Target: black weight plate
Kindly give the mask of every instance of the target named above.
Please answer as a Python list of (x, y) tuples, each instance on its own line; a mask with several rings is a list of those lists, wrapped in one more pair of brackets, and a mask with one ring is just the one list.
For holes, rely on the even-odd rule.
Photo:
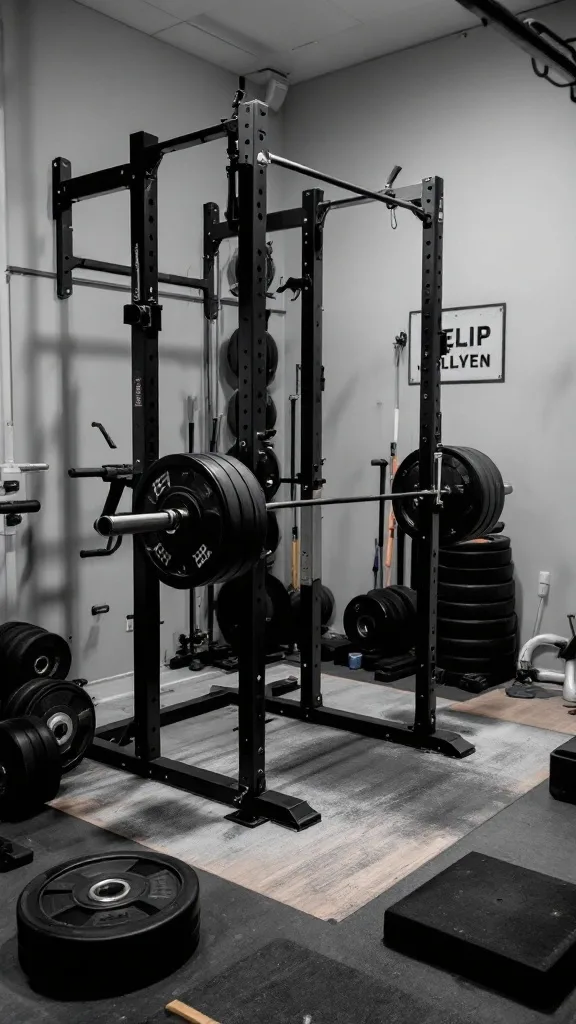
[(515, 596), (515, 584), (514, 579), (506, 582), (495, 584), (485, 584), (473, 585), (438, 582), (438, 597), (446, 601), (453, 602), (462, 602), (466, 604), (478, 602), (483, 603), (504, 601)]
[(378, 600), (373, 595), (361, 594), (352, 599), (346, 607), (344, 612), (343, 621), (344, 630), (351, 643), (362, 650), (376, 650), (384, 648), (396, 631), (396, 617), (395, 610), (392, 606)]
[(481, 485), (487, 496), (486, 512), (484, 516), (480, 519), (474, 532), (469, 538), (487, 536), (494, 528), (498, 522), (504, 506), (504, 486), (501, 474), (494, 462), (484, 453), (475, 449), (467, 448), (463, 450), (475, 466)]
[(80, 686), (72, 681), (39, 679), (28, 682), (12, 693), (5, 706), (4, 713), (7, 717), (18, 717), (22, 715), (32, 715), (42, 720), (52, 732), (58, 745), (62, 773), (71, 771), (82, 761), (94, 736), (96, 722), (94, 706), (89, 694)]
[(496, 674), (509, 678), (513, 678), (516, 670), (516, 662), (514, 657), (507, 655), (497, 656), (493, 659), (465, 658), (439, 654), (437, 660), (438, 666), (452, 672), (463, 675), (468, 673), (489, 675)]
[(415, 639), (415, 616), (411, 601), (405, 593), (399, 592), (397, 586), (393, 585), (381, 590), (373, 590), (368, 593), (372, 595), (385, 594), (385, 600), (395, 608), (397, 625), (397, 636), (390, 642), (390, 647), (398, 653), (406, 651), (414, 645)]
[(327, 626), (332, 618), (334, 612), (335, 602), (333, 594), (326, 585), (321, 585), (321, 622), (323, 626)]
[(56, 797), (60, 787), (62, 770), (58, 745), (53, 734), (41, 719), (33, 716), (26, 716), (19, 719), (26, 730), (36, 754), (36, 761), (35, 765), (36, 775), (34, 784), (39, 807)]
[(438, 652), (455, 657), (478, 658), (485, 658), (492, 659), (497, 656), (515, 654), (517, 647), (517, 635), (514, 633), (508, 636), (500, 637), (465, 639), (459, 638), (455, 639), (438, 635), (438, 641), (437, 646)]
[(417, 604), (417, 596), (416, 591), (403, 585), (391, 585), (388, 589), (399, 595), (403, 600), (408, 613), (409, 617), (413, 618), (416, 612)]
[[(278, 491), (280, 486), (281, 474), (280, 463), (272, 445), (268, 443), (261, 443), (259, 450), (255, 476), (263, 489), (267, 501), (271, 501)], [(239, 452), (238, 441), (229, 450), (227, 454), (243, 461)]]
[(479, 453), (484, 460), (488, 471), (492, 476), (494, 487), (493, 491), (495, 504), (490, 520), (480, 536), (487, 535), (497, 528), (504, 508), (505, 498), (504, 482), (500, 471), (494, 462), (487, 456), (483, 453)]
[(238, 461), (229, 456), (182, 453), (165, 457), (157, 461), (143, 477), (134, 496), (134, 512), (151, 512), (169, 508), (187, 507), (191, 520), (172, 533), (162, 532), (144, 535), (138, 538), (162, 582), (178, 589), (188, 589), (233, 578), (257, 562), (264, 546), (266, 527), (266, 514), (264, 494), (255, 477)]
[[(226, 579), (236, 578), (251, 569), (257, 560), (253, 555), (260, 543), (260, 553), (265, 552), (265, 538), (267, 527), (267, 513), (265, 509), (265, 504), (262, 500), (263, 495), (259, 484), (254, 475), (241, 461), (228, 456), (217, 455), (218, 464), (226, 469), (235, 485), (241, 500), (243, 512), (243, 521), (239, 525), (234, 542), (240, 550), (244, 552), (243, 565), (233, 574), (227, 574)], [(251, 536), (252, 542), (249, 546), (248, 541)]]
[(392, 585), (381, 590), (377, 588), (368, 592), (368, 596), (383, 597), (396, 609), (397, 615), (398, 641), (399, 650), (408, 650), (415, 643), (416, 615), (416, 592), (407, 587), (399, 585)]
[(30, 627), (29, 631), (22, 631), (16, 634), (12, 633), (6, 642), (5, 653), (6, 664), (11, 678), (16, 682), (23, 682), (35, 677), (63, 679), (67, 676), (71, 665), (71, 650), (66, 640), (57, 634), (48, 632), (40, 627)]
[(58, 998), (74, 997), (91, 998), (120, 994), (148, 985), (170, 974), (190, 958), (198, 945), (200, 925), (199, 886), (197, 875), (191, 867), (171, 857), (142, 849), (130, 852), (107, 853), (67, 862), (40, 874), (23, 889), (17, 905), (18, 956), (20, 964), (34, 988)]
[(280, 533), (277, 515), (271, 511), (267, 511), (267, 525), (265, 546), (267, 555), (271, 555), (275, 553), (279, 545), (281, 535)]
[(492, 567), (472, 568), (468, 567), (464, 568), (439, 566), (438, 577), (441, 583), (460, 583), (474, 586), (480, 584), (493, 584), (510, 581), (514, 578), (514, 562), (506, 565)]
[(22, 820), (29, 816), (32, 810), (41, 805), (36, 790), (36, 752), (29, 737), (25, 723), (18, 719), (0, 722), (0, 819), (5, 820)]
[[(279, 356), (278, 347), (274, 339), (269, 332), (266, 332), (266, 380), (268, 385), (274, 379), (277, 369)], [(230, 370), (234, 377), (238, 378), (238, 354), (239, 332), (237, 328), (231, 336), (226, 349), (226, 356)]]
[[(227, 422), (230, 432), (234, 437), (238, 437), (238, 391), (234, 391), (229, 400), (227, 415)], [(274, 429), (277, 418), (277, 411), (276, 406), (272, 397), (269, 393), (266, 393), (265, 416), (265, 429), (270, 430)]]
[(453, 619), (437, 618), (437, 631), (438, 637), (447, 638), (478, 639), (507, 636), (517, 632), (518, 624), (516, 615), (511, 615), (506, 617), (493, 619)]
[[(220, 590), (216, 602), (216, 613), (220, 629), (225, 640), (236, 653), (243, 649), (245, 638), (250, 628), (250, 609), (247, 599), (249, 581), (246, 576), (226, 583)], [(276, 650), (279, 646), (290, 644), (293, 640), (293, 626), (289, 594), (283, 583), (272, 575), (266, 573), (265, 584), (266, 593), (265, 630), (265, 642), (268, 650)]]
[[(256, 513), (250, 490), (244, 475), (238, 472), (237, 467), (242, 464), (231, 458), (210, 453), (203, 456), (204, 463), (210, 466), (215, 477), (222, 489), (230, 512), (230, 530), (228, 537), (231, 551), (235, 552), (236, 560), (231, 557), (224, 578), (218, 578), (213, 582), (222, 582), (242, 575), (254, 564), (253, 560), (247, 561), (244, 546), (244, 539), (248, 537), (253, 529), (253, 524)], [(254, 478), (251, 474), (250, 481), (254, 485)], [(261, 549), (265, 545), (263, 540)]]
[(493, 550), (491, 545), (484, 546), (478, 541), (478, 549), (474, 551), (459, 551), (457, 546), (451, 549), (441, 549), (439, 555), (439, 568), (456, 568), (467, 569), (494, 568), (510, 564), (512, 560), (512, 551), (510, 547), (497, 550)]
[(442, 547), (442, 553), (447, 552), (477, 552), (484, 550), (497, 551), (510, 548), (511, 544), (510, 538), (502, 534), (498, 535), (493, 533), (492, 534), (470, 540), (460, 542)]
[(0, 625), (0, 645), (1, 645), (5, 636), (11, 631), (16, 628), (25, 629), (29, 628), (33, 625), (27, 622), (13, 621), (9, 621)]
[(456, 620), (488, 620), (508, 617), (514, 614), (515, 608), (515, 601), (513, 597), (504, 601), (456, 603), (445, 600), (438, 600), (438, 617)]
[[(441, 483), (444, 488), (448, 486), (453, 489), (453, 493), (444, 497), (444, 505), (439, 518), (440, 543), (445, 544), (454, 542), (469, 536), (477, 527), (479, 508), (482, 510), (484, 499), (476, 473), (471, 467), (468, 460), (460, 456), (459, 449), (444, 447), (443, 452)], [(417, 449), (408, 455), (399, 466), (394, 477), (392, 488), (393, 493), (414, 491), (419, 489), (419, 453)], [(412, 537), (418, 536), (419, 502), (435, 500), (431, 498), (401, 499), (395, 498), (393, 502), (394, 514), (401, 527)]]
[(179, 454), (159, 459), (142, 478), (134, 496), (134, 511), (138, 513), (155, 512), (176, 507), (188, 509), (190, 521), (172, 533), (164, 532), (152, 533), (135, 539), (135, 543), (140, 543), (151, 561), (160, 580), (170, 586), (181, 590), (203, 585), (221, 572), (228, 553), (224, 537), (230, 513), (226, 498), (213, 478), (212, 472), (194, 455)]
[(345, 610), (343, 620), (345, 632), (351, 642), (364, 650), (382, 650), (399, 653), (407, 649), (410, 645), (409, 631), (406, 627), (407, 610), (403, 599), (388, 588), (371, 590), (367, 595), (359, 595), (350, 602)]
[(476, 522), (473, 528), (467, 531), (466, 536), (470, 538), (481, 536), (488, 532), (486, 528), (490, 522), (495, 506), (493, 480), (486, 467), (482, 454), (473, 449), (466, 447), (450, 448), (451, 452), (457, 452), (471, 473), (477, 497), (476, 516)]
[[(327, 627), (333, 615), (335, 602), (332, 592), (325, 585), (321, 584), (320, 589), (320, 619), (323, 630)], [(300, 636), (301, 622), (301, 590), (293, 590), (289, 592), (292, 612), (294, 635), (296, 637)]]

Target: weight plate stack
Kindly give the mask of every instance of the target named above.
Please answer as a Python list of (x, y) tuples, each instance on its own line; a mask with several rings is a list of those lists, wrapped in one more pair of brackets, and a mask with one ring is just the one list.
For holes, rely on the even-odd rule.
[[(482, 537), (490, 533), (499, 520), (504, 504), (504, 486), (500, 472), (493, 462), (483, 453), (471, 448), (442, 446), (442, 470), (441, 483), (443, 488), (449, 488), (450, 493), (443, 496), (443, 507), (439, 517), (440, 542), (445, 545)], [(395, 517), (405, 532), (415, 538), (420, 531), (419, 524), (422, 501), (433, 501), (434, 497), (409, 499), (394, 498), (393, 503)], [(407, 456), (400, 465), (394, 477), (392, 488), (394, 494), (408, 492), (420, 489), (419, 454), (418, 449)]]
[[(247, 600), (248, 577), (245, 576), (227, 583), (219, 591), (216, 602), (216, 613), (220, 629), (226, 643), (238, 654), (242, 650), (244, 639), (250, 628), (250, 609)], [(278, 578), (268, 573), (265, 578), (266, 600), (265, 644), (268, 651), (276, 651), (279, 647), (293, 644), (294, 636), (290, 598), (287, 588)]]
[[(277, 370), (279, 357), (278, 346), (271, 334), (266, 331), (266, 380), (267, 384), (271, 383), (275, 376)], [(233, 377), (238, 378), (238, 355), (239, 333), (237, 328), (231, 336), (227, 346), (226, 353), (227, 362)]]
[(75, 681), (41, 679), (30, 680), (16, 689), (7, 700), (3, 710), (4, 715), (9, 718), (18, 718), (31, 715), (42, 720), (52, 733), (58, 745), (62, 772), (66, 773), (78, 766), (86, 754), (94, 736), (96, 724), (94, 705), (88, 693)]
[[(334, 597), (331, 591), (323, 584), (321, 584), (320, 591), (320, 602), (321, 608), (320, 612), (322, 632), (326, 632), (334, 613), (335, 603)], [(293, 590), (290, 594), (291, 611), (293, 622), (294, 635), (297, 639), (300, 635), (301, 625), (301, 590)]]
[[(238, 410), (239, 398), (238, 391), (234, 391), (229, 400), (227, 414), (227, 422), (230, 432), (234, 437), (238, 436)], [(275, 426), (277, 418), (277, 408), (271, 395), (267, 391), (265, 403), (265, 426), (266, 430), (273, 430)]]
[(518, 622), (515, 610), (514, 566), (509, 538), (500, 533), (441, 548), (439, 558), (437, 645), (437, 663), (449, 676), (449, 682), (456, 686), (464, 675), (478, 675), (486, 677), (486, 687), (514, 678), (515, 673), (518, 639)]
[[(271, 501), (274, 497), (280, 487), (281, 475), (280, 463), (272, 445), (265, 442), (261, 442), (259, 447), (258, 458), (255, 475), (263, 490), (267, 501)], [(242, 461), (237, 442), (229, 450), (227, 454), (233, 456)]]
[(40, 874), (22, 890), (17, 906), (18, 958), (21, 966), (35, 989), (56, 998), (102, 998), (140, 988), (169, 975), (189, 959), (198, 945), (200, 930), (199, 881), (191, 867), (169, 856), (143, 850), (134, 852), (107, 853), (67, 862)]
[(405, 586), (394, 585), (383, 589), (375, 589), (354, 598), (345, 609), (343, 622), (346, 635), (353, 645), (363, 650), (377, 651), (387, 655), (395, 655), (405, 653), (414, 645), (416, 625), (416, 593)]
[(27, 819), (37, 813), (45, 803), (55, 798), (58, 792), (62, 775), (59, 748), (53, 734), (42, 720), (31, 717), (21, 717), (0, 722), (0, 819), (10, 821), (19, 821)]
[(150, 560), (159, 579), (166, 584), (177, 589), (190, 589), (212, 583), (222, 583), (240, 576), (255, 565), (264, 550), (267, 526), (265, 498), (261, 487), (255, 477), (243, 463), (229, 455), (181, 453), (160, 458), (143, 476), (134, 495), (133, 512), (144, 513), (183, 508), (189, 513), (186, 523), (176, 530), (145, 534), (136, 538)]
[(15, 688), (24, 682), (33, 678), (44, 678), (65, 679), (71, 667), (71, 653), (69, 645), (65, 639), (38, 626), (24, 622), (9, 622), (0, 626), (0, 671), (2, 679), (1, 694), (3, 699)]

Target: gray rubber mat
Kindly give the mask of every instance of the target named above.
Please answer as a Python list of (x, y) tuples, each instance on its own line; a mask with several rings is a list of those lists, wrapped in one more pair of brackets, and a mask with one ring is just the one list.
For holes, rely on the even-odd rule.
[[(179, 997), (181, 1001), (222, 1024), (346, 1024), (458, 1024), (471, 1021), (470, 1016), (463, 1017), (398, 988), (384, 980), (381, 985), (362, 972), (289, 941), (274, 941), (214, 979), (206, 986), (198, 985)], [(179, 1017), (167, 1015), (163, 1010), (147, 1020), (146, 1024), (164, 1024), (168, 1021), (178, 1021)]]

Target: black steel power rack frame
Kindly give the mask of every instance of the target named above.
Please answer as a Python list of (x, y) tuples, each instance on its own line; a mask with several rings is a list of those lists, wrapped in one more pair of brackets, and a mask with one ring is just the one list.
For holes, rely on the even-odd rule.
[[(422, 223), (422, 316), (419, 455), (421, 489), (434, 488), (441, 452), (440, 365), (442, 347), (443, 180), (435, 176), (413, 186), (395, 187), (374, 193), (327, 174), (265, 152), (260, 162), (278, 165), (358, 194), (349, 198), (325, 202), (323, 191), (313, 188), (302, 193), (301, 394), (300, 488), (302, 500), (319, 497), (322, 484), (322, 396), (323, 392), (322, 303), (324, 228), (329, 211), (377, 201), (411, 210)], [(284, 699), (276, 693), (266, 697), (267, 712), (461, 758), (474, 752), (475, 747), (457, 733), (436, 729), (436, 698), (435, 689), (439, 506), (429, 499), (422, 502), (419, 519), (422, 534), (413, 542), (418, 546), (417, 620), (415, 717), (412, 725), (362, 715), (324, 706), (321, 688), (321, 509), (316, 506), (302, 507), (300, 583), (302, 620), (300, 700)]]
[[(70, 162), (60, 157), (53, 162), (53, 209), (57, 247), (57, 295), (64, 300), (72, 295), (72, 271), (75, 267), (131, 275), (133, 301), (124, 308), (124, 322), (131, 325), (133, 483), (157, 460), (159, 453), (158, 364), (162, 309), (158, 302), (158, 282), (198, 287), (203, 291), (205, 317), (214, 316), (216, 254), (222, 238), (238, 236), (239, 357), (247, 371), (239, 376), (239, 438), (243, 461), (255, 471), (259, 437), (264, 431), (266, 295), (265, 290), (265, 245), (267, 232), (300, 228), (302, 235), (302, 336), (301, 497), (312, 498), (321, 487), (322, 335), (322, 263), (324, 226), (328, 211), (383, 197), (351, 186), (363, 196), (326, 203), (319, 188), (303, 192), (301, 207), (268, 213), (266, 205), (267, 163), (282, 161), (262, 158), (267, 110), (262, 102), (241, 102), (237, 118), (163, 143), (143, 131), (131, 136), (129, 163), (73, 178)], [(158, 579), (136, 538), (133, 548), (134, 616), (134, 717), (99, 728), (88, 755), (97, 761), (234, 807), (231, 818), (251, 828), (269, 819), (297, 831), (317, 823), (321, 816), (304, 801), (265, 788), (265, 711), (462, 758), (475, 749), (457, 734), (435, 730), (435, 651), (438, 544), (438, 507), (429, 499), (422, 506), (419, 560), (416, 714), (411, 726), (322, 707), (320, 647), (321, 521), (318, 507), (303, 508), (301, 556), (302, 611), (306, 627), (302, 646), (301, 701), (283, 700), (280, 695), (296, 688), (293, 679), (265, 684), (264, 627), (264, 559), (250, 574), (251, 629), (239, 662), (239, 690), (217, 687), (205, 695), (161, 709), (160, 704), (160, 591)], [(219, 207), (211, 203), (204, 205), (204, 255), (202, 279), (159, 274), (157, 244), (157, 171), (164, 155), (219, 139), (237, 142), (238, 217), (220, 221)], [(417, 214), (423, 226), (422, 300), (423, 318), (420, 405), (420, 487), (433, 489), (440, 445), (440, 366), (441, 338), (443, 182), (432, 177), (417, 186), (387, 191), (389, 204), (407, 207)], [(161, 756), (161, 727), (230, 705), (239, 706), (239, 770), (237, 779)], [(74, 257), (72, 241), (72, 204), (121, 189), (130, 192), (131, 267)], [(284, 161), (284, 165), (346, 188), (340, 180)]]
[[(239, 437), (243, 461), (255, 471), (259, 438), (265, 430), (265, 341), (266, 319), (265, 258), (266, 230), (297, 225), (300, 211), (266, 215), (266, 168), (256, 162), (266, 136), (267, 107), (258, 101), (240, 103), (237, 116), (205, 129), (163, 142), (143, 131), (130, 136), (130, 162), (73, 178), (70, 161), (58, 157), (52, 164), (53, 208), (56, 235), (57, 293), (62, 300), (72, 296), (72, 271), (76, 268), (131, 275), (132, 302), (124, 308), (124, 322), (131, 326), (133, 485), (159, 456), (158, 370), (162, 307), (158, 302), (158, 282), (202, 289), (205, 317), (213, 318), (215, 300), (215, 258), (221, 237), (218, 206), (204, 204), (204, 255), (202, 279), (158, 273), (157, 223), (158, 219), (158, 170), (164, 155), (223, 138), (237, 154), (238, 218), (232, 229), (238, 236), (239, 361), (246, 369), (239, 376)], [(160, 584), (137, 539), (133, 545), (134, 619), (134, 717), (98, 729), (88, 756), (105, 764), (230, 805), (235, 809), (229, 817), (251, 827), (269, 819), (297, 831), (319, 822), (321, 816), (303, 800), (266, 789), (265, 762), (265, 697), (294, 688), (294, 682), (266, 687), (264, 645), (265, 559), (250, 572), (251, 627), (239, 663), (239, 688), (235, 699), (224, 688), (161, 710), (160, 703)], [(239, 779), (167, 758), (161, 755), (161, 727), (233, 704), (238, 704)], [(74, 257), (72, 238), (72, 204), (119, 190), (130, 191), (131, 267)]]
[[(324, 229), (328, 212), (377, 200), (411, 210), (422, 222), (422, 300), (423, 320), (420, 398), (420, 485), (423, 489), (434, 488), (441, 445), (440, 383), (443, 229), (443, 181), (435, 176), (413, 186), (387, 189), (378, 194), (357, 188), (358, 195), (343, 200), (325, 201), (322, 189), (304, 190), (301, 207), (267, 214), (267, 230), (301, 229), (301, 423), (299, 480), (302, 501), (316, 498), (322, 486), (322, 396), (323, 392), (322, 303)], [(300, 700), (283, 699), (280, 691), (294, 689), (289, 678), (267, 687), (265, 705), (267, 712), (461, 758), (474, 752), (475, 747), (456, 733), (436, 729), (436, 634), (439, 507), (430, 500), (423, 504), (420, 516), (421, 536), (412, 542), (418, 545), (418, 568), (417, 667), (414, 723), (410, 725), (357, 714), (324, 706), (321, 688), (321, 509), (316, 506), (302, 507), (300, 580), (302, 636), (301, 647)], [(263, 151), (259, 165), (276, 164), (356, 192), (356, 187), (334, 177)], [(216, 241), (237, 235), (237, 228), (224, 222), (212, 226), (212, 238)], [(227, 690), (231, 703), (242, 703), (242, 695), (233, 690)]]

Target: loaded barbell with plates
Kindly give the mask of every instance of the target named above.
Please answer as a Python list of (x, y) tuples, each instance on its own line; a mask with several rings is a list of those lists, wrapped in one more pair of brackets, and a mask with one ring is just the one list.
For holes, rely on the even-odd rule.
[(30, 717), (20, 717), (0, 722), (0, 817), (4, 820), (23, 820), (40, 810), (43, 804), (53, 799), (58, 793), (62, 771), (58, 744), (52, 732), (41, 719)]
[[(234, 391), (229, 400), (227, 414), (227, 422), (230, 432), (234, 437), (238, 437), (239, 392)], [(265, 424), (266, 430), (273, 430), (277, 420), (277, 408), (271, 395), (266, 392), (265, 401)]]
[(20, 684), (35, 677), (64, 679), (67, 675), (71, 665), (71, 650), (65, 639), (40, 627), (24, 622), (8, 622), (0, 626), (0, 670), (2, 675), (1, 692), (5, 694)]
[(55, 998), (95, 998), (124, 994), (171, 974), (191, 957), (198, 944), (200, 932), (199, 878), (191, 867), (172, 857), (140, 848), (89, 856), (53, 867), (35, 878), (23, 889), (17, 905), (18, 954), (20, 965), (34, 988)]
[[(415, 495), (413, 487), (403, 493), (395, 485), (402, 466), (395, 476), (394, 494), (354, 496), (266, 503), (264, 493), (254, 474), (240, 461), (229, 455), (184, 453), (162, 457), (144, 474), (134, 494), (133, 514), (101, 516), (94, 525), (102, 536), (130, 534), (139, 535), (145, 551), (161, 581), (174, 588), (187, 589), (211, 583), (222, 583), (242, 575), (257, 563), (265, 550), (268, 512), (277, 509), (368, 502), (394, 499), (395, 509), (401, 510), (404, 498), (413, 504)], [(501, 506), (500, 487), (494, 483), (495, 474), (462, 473), (456, 476), (455, 491), (448, 485), (417, 492), (417, 498), (434, 500), (438, 506), (441, 530), (444, 516), (448, 516), (446, 532), (459, 537), (476, 534), (479, 522), (486, 521), (486, 506)], [(452, 502), (464, 513), (465, 527), (459, 524)], [(487, 499), (483, 487), (490, 491)]]
[(33, 716), (42, 720), (52, 733), (57, 743), (63, 773), (73, 770), (85, 756), (94, 736), (96, 724), (94, 705), (88, 693), (74, 680), (53, 680), (40, 678), (32, 680), (22, 685), (10, 694), (3, 709), (3, 714), (8, 718), (19, 718), (25, 716)]
[[(440, 541), (445, 545), (481, 537), (491, 532), (499, 519), (504, 505), (505, 487), (499, 470), (487, 456), (474, 449), (442, 446), (441, 488), (449, 488), (450, 493), (444, 504), (440, 517)], [(419, 451), (414, 451), (402, 462), (395, 475), (392, 487), (393, 493), (419, 489)], [(393, 506), (396, 519), (404, 531), (413, 537), (418, 535), (418, 526), (420, 498), (416, 496), (412, 501), (394, 499)]]
[[(279, 358), (278, 346), (270, 333), (266, 331), (266, 380), (267, 384), (271, 383), (275, 376), (277, 370)], [(239, 332), (237, 328), (231, 336), (227, 346), (226, 355), (229, 368), (234, 377), (238, 378), (238, 372), (239, 362), (238, 358), (239, 336)]]

